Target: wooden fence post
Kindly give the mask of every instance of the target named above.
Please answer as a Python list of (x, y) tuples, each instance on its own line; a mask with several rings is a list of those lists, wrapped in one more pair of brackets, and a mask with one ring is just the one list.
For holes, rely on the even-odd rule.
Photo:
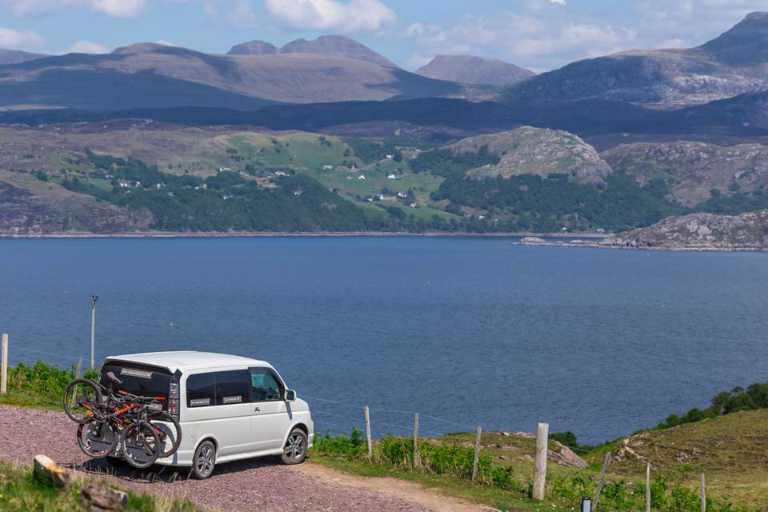
[(6, 394), (7, 392), (8, 373), (9, 363), (8, 359), (9, 345), (9, 341), (8, 334), (2, 334), (1, 360), (0, 377), (0, 394)]
[(604, 459), (599, 478), (598, 484), (593, 502), (594, 504), (593, 511), (597, 512), (599, 503), (600, 496), (604, 485), (607, 471), (609, 465), (611, 461), (611, 452), (607, 452)]
[(549, 424), (545, 423), (539, 423), (537, 428), (536, 445), (536, 452), (534, 472), (534, 481), (533, 485), (532, 498), (537, 501), (543, 501), (545, 497), (546, 481), (548, 446)]
[(472, 474), (472, 481), (475, 481), (477, 479), (479, 467), (479, 463), (481, 448), (482, 427), (477, 425), (474, 455)]
[(371, 459), (373, 455), (372, 434), (371, 429), (371, 425), (369, 405), (364, 407), (364, 417), (365, 421), (366, 435), (368, 450), (368, 458)]
[(651, 467), (650, 463), (647, 463), (646, 470), (646, 484), (645, 491), (646, 505), (646, 509), (645, 507), (646, 512), (651, 512), (652, 503), (651, 486)]
[(82, 358), (80, 358), (76, 364), (75, 369), (75, 379), (79, 379), (81, 378), (82, 366)]
[(415, 468), (419, 467), (421, 463), (420, 460), (419, 446), (418, 442), (419, 438), (419, 414), (415, 412), (414, 417), (413, 445), (413, 467)]
[(701, 512), (706, 512), (707, 508), (706, 491), (706, 485), (705, 474), (702, 473), (701, 476), (700, 490), (701, 502)]

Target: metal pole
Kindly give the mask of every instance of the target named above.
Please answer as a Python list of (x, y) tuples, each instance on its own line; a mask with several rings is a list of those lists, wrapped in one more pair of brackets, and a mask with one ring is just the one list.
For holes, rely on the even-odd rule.
[(91, 339), (90, 362), (90, 368), (93, 369), (95, 368), (95, 339), (96, 317), (96, 303), (99, 297), (93, 294), (90, 298), (91, 312)]

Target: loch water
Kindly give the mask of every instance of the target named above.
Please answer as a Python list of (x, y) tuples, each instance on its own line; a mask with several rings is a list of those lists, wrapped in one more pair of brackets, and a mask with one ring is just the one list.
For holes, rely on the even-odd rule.
[(370, 405), (375, 435), (409, 433), (414, 412), (420, 412), (423, 433), (430, 435), (482, 427), (487, 431), (533, 431), (538, 421), (550, 422), (552, 431), (574, 431), (583, 443), (605, 441), (654, 425), (669, 414), (705, 405), (716, 392), (768, 379), (768, 254), (625, 251), (599, 249), (519, 246), (511, 239), (447, 238), (277, 238), (0, 240), (0, 330), (11, 335), (11, 364), (41, 359), (65, 366), (88, 358), (90, 326), (88, 295), (97, 294), (97, 355), (187, 349), (235, 353), (269, 360), (313, 408), (318, 432), (346, 432), (361, 424), (363, 405)]

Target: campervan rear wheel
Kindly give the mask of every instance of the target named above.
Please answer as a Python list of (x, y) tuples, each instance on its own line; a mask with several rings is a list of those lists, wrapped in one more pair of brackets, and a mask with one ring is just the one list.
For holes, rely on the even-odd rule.
[(213, 442), (209, 440), (204, 440), (197, 448), (194, 454), (192, 471), (195, 478), (203, 480), (211, 476), (215, 466), (216, 452), (216, 448)]
[(281, 459), (284, 464), (290, 465), (302, 463), (306, 457), (308, 442), (307, 435), (302, 429), (297, 427), (291, 431), (286, 442)]

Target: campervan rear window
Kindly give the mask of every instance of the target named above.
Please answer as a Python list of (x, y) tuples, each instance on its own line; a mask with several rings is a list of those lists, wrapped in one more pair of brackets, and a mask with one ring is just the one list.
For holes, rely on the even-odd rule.
[[(123, 382), (115, 388), (137, 395), (150, 397), (159, 396), (168, 397), (173, 376), (169, 373), (156, 368), (146, 366), (115, 363), (109, 362), (102, 367), (101, 382), (105, 387), (110, 387), (111, 383), (106, 377), (107, 372), (112, 372)], [(167, 399), (163, 404), (165, 409), (167, 406)]]

